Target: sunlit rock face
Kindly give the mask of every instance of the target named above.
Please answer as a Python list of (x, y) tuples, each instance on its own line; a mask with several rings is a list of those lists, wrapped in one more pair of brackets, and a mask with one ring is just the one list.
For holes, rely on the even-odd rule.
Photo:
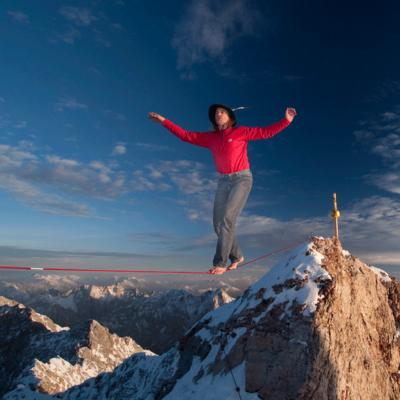
[[(399, 305), (400, 285), (383, 271), (369, 267), (343, 249), (336, 238), (326, 239), (316, 238), (311, 242), (301, 245), (236, 300), (207, 314), (187, 332), (171, 350), (159, 356), (145, 352), (134, 354), (109, 374), (103, 374), (61, 394), (63, 399), (134, 399), (138, 400), (181, 399), (238, 399), (237, 386), (242, 399), (288, 400), (293, 399), (341, 399), (400, 399), (398, 380), (400, 362), (398, 332), (400, 309)], [(5, 398), (43, 399), (48, 397), (33, 397), (32, 393), (26, 387), (8, 394)]]
[(17, 387), (29, 387), (42, 393), (48, 393), (52, 394), (64, 391), (73, 386), (81, 383), (104, 372), (111, 372), (125, 359), (135, 353), (144, 350), (129, 337), (121, 338), (114, 334), (110, 334), (107, 328), (103, 327), (95, 321), (89, 320), (72, 329), (59, 327), (48, 318), (14, 301), (0, 298), (0, 357), (1, 361), (0, 376), (0, 396)]

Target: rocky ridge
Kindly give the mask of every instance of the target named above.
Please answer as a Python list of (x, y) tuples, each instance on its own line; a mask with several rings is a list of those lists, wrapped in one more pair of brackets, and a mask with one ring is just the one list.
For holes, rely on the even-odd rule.
[(143, 352), (142, 348), (129, 337), (121, 338), (114, 334), (110, 334), (107, 328), (102, 327), (97, 321), (89, 320), (71, 329), (58, 326), (50, 319), (14, 301), (0, 297), (0, 363), (1, 367), (0, 372), (0, 396), (18, 387), (28, 387), (32, 390), (53, 394), (63, 391), (103, 372), (111, 372), (126, 358), (137, 352)]

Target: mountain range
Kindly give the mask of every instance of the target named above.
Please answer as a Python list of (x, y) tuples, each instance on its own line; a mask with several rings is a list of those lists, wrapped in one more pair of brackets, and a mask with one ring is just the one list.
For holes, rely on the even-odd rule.
[[(314, 238), (312, 242), (301, 245), (235, 300), (206, 314), (167, 352), (159, 356), (145, 352), (136, 353), (128, 358), (111, 373), (104, 373), (53, 397), (68, 400), (133, 399), (137, 400), (182, 399), (250, 399), (279, 400), (322, 399), (400, 399), (400, 333), (398, 329), (400, 322), (400, 286), (396, 279), (388, 276), (385, 272), (362, 263), (358, 258), (343, 250), (337, 238), (328, 239)], [(25, 387), (6, 394), (5, 399), (50, 399), (49, 395), (39, 394)]]
[(19, 301), (39, 313), (45, 315), (60, 326), (74, 327), (89, 319), (96, 320), (103, 326), (120, 336), (128, 336), (133, 338), (145, 348), (159, 354), (169, 350), (193, 324), (209, 311), (234, 300), (222, 290), (208, 291), (196, 296), (183, 289), (177, 290), (170, 290), (164, 293), (149, 295), (143, 294), (136, 288), (125, 288), (119, 283), (108, 286), (83, 285), (65, 292), (61, 291), (74, 280), (66, 277), (62, 279), (52, 279), (55, 285), (49, 288), (49, 279), (42, 279), (35, 284), (27, 283), (20, 285), (4, 283), (0, 290), (0, 295), (9, 299)]

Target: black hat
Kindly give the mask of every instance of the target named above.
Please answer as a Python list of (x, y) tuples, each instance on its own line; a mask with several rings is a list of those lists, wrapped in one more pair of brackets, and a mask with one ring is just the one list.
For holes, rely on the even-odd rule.
[(231, 126), (235, 126), (237, 123), (235, 115), (233, 110), (227, 106), (223, 104), (213, 104), (209, 109), (209, 118), (214, 127), (215, 126), (217, 125), (215, 121), (215, 113), (218, 108), (221, 108), (227, 111), (230, 119), (231, 120), (233, 121), (233, 125)]

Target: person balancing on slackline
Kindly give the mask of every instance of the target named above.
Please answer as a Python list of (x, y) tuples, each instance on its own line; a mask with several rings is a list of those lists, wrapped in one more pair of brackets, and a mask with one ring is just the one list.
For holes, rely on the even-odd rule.
[[(197, 132), (189, 132), (179, 127), (157, 113), (150, 112), (148, 117), (152, 122), (161, 124), (183, 141), (209, 149), (212, 153), (217, 170), (220, 174), (218, 185), (215, 197), (213, 215), (213, 223), (218, 239), (215, 255), (213, 261), (213, 268), (207, 272), (213, 274), (221, 274), (228, 270), (235, 269), (244, 259), (235, 237), (236, 221), (245, 204), (251, 189), (253, 181), (247, 154), (247, 147), (248, 141), (253, 140), (270, 138), (288, 126), (296, 114), (295, 108), (287, 108), (284, 119), (272, 125), (265, 127), (235, 127), (237, 123), (234, 111), (224, 104), (214, 104), (209, 109), (209, 118), (214, 127), (214, 131), (201, 133)], [(232, 264), (226, 269), (229, 259)]]

